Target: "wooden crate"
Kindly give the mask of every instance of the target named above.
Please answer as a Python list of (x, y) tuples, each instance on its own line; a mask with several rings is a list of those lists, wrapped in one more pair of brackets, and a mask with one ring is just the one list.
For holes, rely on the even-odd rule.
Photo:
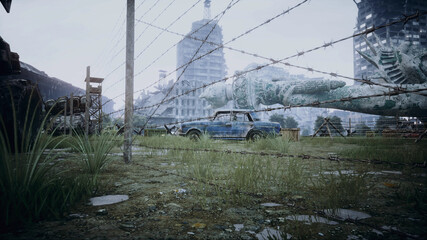
[(295, 141), (295, 142), (299, 141), (300, 135), (300, 128), (282, 128), (280, 132), (282, 136), (282, 138), (287, 139), (291, 141)]
[(373, 131), (366, 131), (366, 137), (375, 137), (375, 132)]
[(142, 135), (147, 136), (157, 136), (166, 135), (167, 133), (166, 129), (161, 129), (151, 128), (153, 129), (148, 128), (146, 129), (144, 129), (144, 134)]

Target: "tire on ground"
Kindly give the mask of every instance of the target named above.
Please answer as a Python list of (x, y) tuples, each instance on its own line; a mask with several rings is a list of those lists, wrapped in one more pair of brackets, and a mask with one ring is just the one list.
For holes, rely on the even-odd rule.
[(255, 141), (260, 139), (263, 138), (264, 138), (264, 134), (260, 131), (254, 130), (256, 131), (253, 131), (249, 132), (248, 137), (247, 135), (247, 140)]
[(195, 141), (200, 140), (201, 133), (199, 132), (201, 131), (196, 130), (192, 130), (188, 132), (186, 136), (190, 139)]

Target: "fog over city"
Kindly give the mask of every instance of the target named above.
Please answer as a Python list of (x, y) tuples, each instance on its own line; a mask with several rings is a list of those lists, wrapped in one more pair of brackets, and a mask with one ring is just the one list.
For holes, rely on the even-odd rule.
[[(38, 1), (22, 0), (13, 2), (10, 14), (0, 11), (0, 31), (4, 39), (10, 43), (11, 49), (20, 55), (20, 60), (31, 65), (53, 77), (63, 80), (83, 89), (85, 88), (84, 80), (87, 66), (91, 66), (91, 75), (97, 77), (105, 77), (103, 95), (112, 98), (124, 93), (124, 85), (125, 66), (121, 65), (125, 60), (125, 20), (126, 14), (125, 1), (109, 0), (97, 0), (85, 1), (81, 0), (67, 1), (50, 0)], [(352, 35), (356, 27), (357, 7), (353, 1), (329, 0), (327, 1), (312, 1), (299, 7), (238, 39), (227, 46), (257, 54), (264, 57), (280, 59), (343, 37)], [(136, 15), (135, 43), (135, 90), (143, 89), (158, 80), (159, 70), (164, 70), (171, 74), (177, 67), (176, 45), (183, 37), (165, 32), (140, 22), (144, 21), (165, 29), (189, 8), (189, 11), (167, 29), (182, 34), (189, 34), (192, 22), (203, 19), (203, 1), (150, 1), (136, 0)], [(222, 30), (224, 43), (274, 16), (302, 2), (273, 0), (266, 1), (247, 0), (238, 2), (224, 14), (218, 23)], [(353, 77), (353, 43), (350, 38), (331, 47), (291, 59), (289, 63)], [(241, 70), (251, 63), (268, 63), (264, 60), (224, 49), (227, 72), (227, 76), (233, 75), (236, 70)], [(211, 4), (211, 17), (219, 15), (230, 2), (222, 0), (214, 0)], [(292, 74), (304, 74), (310, 77), (329, 77), (293, 68), (284, 68)], [(115, 109), (121, 108), (124, 103), (124, 96), (116, 100)], [(170, 50), (148, 68), (151, 63), (169, 48)], [(176, 79), (176, 73), (172, 73), (168, 79)]]

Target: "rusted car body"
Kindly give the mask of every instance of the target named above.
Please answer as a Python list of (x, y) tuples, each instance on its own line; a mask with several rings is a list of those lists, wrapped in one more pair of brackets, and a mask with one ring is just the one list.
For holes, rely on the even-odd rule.
[(203, 134), (208, 134), (210, 138), (218, 139), (241, 140), (253, 140), (271, 135), (280, 135), (280, 124), (278, 123), (261, 121), (254, 112), (243, 110), (223, 110), (216, 112), (212, 120), (206, 121), (198, 121), (183, 123), (177, 132), (178, 135), (187, 136), (193, 139), (197, 139)]

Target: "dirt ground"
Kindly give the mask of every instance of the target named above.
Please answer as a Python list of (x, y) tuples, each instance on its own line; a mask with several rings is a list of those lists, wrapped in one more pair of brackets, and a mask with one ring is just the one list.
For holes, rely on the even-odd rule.
[[(426, 206), (415, 206), (412, 201), (395, 196), (408, 184), (422, 195), (408, 194), (409, 197), (425, 197), (427, 176), (425, 168), (402, 168), (385, 165), (371, 166), (364, 168), (369, 179), (370, 189), (366, 199), (361, 199), (358, 205), (343, 206), (343, 209), (355, 211), (356, 217), (352, 216), (343, 217), (336, 213), (329, 215), (312, 205), (315, 199), (311, 199), (310, 195), (297, 195), (257, 194), (249, 195), (240, 203), (221, 203), (215, 202), (218, 196), (199, 196), (200, 189), (214, 187), (184, 175), (176, 168), (180, 163), (173, 156), (162, 151), (155, 151), (142, 148), (134, 148), (133, 164), (124, 164), (119, 153), (113, 155), (113, 161), (102, 175), (101, 187), (95, 195), (99, 196), (119, 194), (129, 196), (128, 200), (110, 205), (92, 206), (84, 202), (76, 206), (61, 220), (40, 222), (22, 229), (0, 235), (1, 239), (282, 239), (286, 238), (301, 239), (427, 239), (427, 227)], [(355, 169), (354, 163), (336, 163), (324, 159), (324, 165), (332, 170), (339, 164), (341, 169), (350, 169), (345, 174), (354, 174), (351, 169)], [(301, 160), (308, 164), (316, 160)], [(426, 203), (421, 199), (420, 204)], [(326, 174), (335, 174), (331, 171)]]

